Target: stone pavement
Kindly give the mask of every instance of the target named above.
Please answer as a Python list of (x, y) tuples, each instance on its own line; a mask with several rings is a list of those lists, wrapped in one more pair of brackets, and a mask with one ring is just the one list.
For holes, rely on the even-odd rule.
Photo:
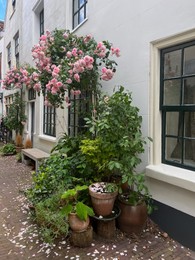
[(86, 248), (80, 248), (74, 247), (70, 244), (68, 239), (62, 239), (58, 241), (53, 245), (49, 245), (43, 242), (40, 237), (38, 227), (31, 220), (27, 201), (23, 192), (31, 183), (31, 167), (16, 162), (15, 156), (3, 157), (0, 156), (0, 260), (6, 259), (10, 260), (31, 259), (81, 259), (86, 260), (90, 259), (99, 260), (113, 259), (118, 260), (134, 259), (141, 260), (151, 260), (155, 259), (168, 260), (174, 259), (176, 260), (195, 259), (195, 253), (189, 250), (173, 240), (165, 233), (158, 229), (151, 221), (141, 237), (128, 237), (120, 232), (116, 231), (116, 237), (108, 241), (99, 237), (95, 236), (91, 246)]

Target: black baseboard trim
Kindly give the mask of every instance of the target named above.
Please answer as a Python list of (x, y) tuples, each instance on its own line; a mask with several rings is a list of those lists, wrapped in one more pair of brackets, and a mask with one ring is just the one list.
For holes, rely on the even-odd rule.
[[(154, 204), (159, 208), (153, 212), (150, 217), (157, 224), (158, 224), (161, 229), (169, 234), (169, 236), (180, 243), (184, 246), (189, 248), (194, 251), (195, 251), (195, 217), (193, 217), (171, 207), (154, 200)], [(194, 207), (194, 204), (190, 206)]]

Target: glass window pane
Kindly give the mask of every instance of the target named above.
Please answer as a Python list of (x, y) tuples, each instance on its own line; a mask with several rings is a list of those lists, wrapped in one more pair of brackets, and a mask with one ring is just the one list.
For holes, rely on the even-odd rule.
[(195, 140), (185, 140), (184, 143), (184, 162), (186, 165), (193, 166), (194, 168), (195, 164)]
[(180, 124), (181, 119), (181, 115), (179, 118), (179, 112), (167, 112), (166, 115), (166, 135), (170, 135), (177, 136), (179, 135), (179, 126), (181, 123)]
[(185, 139), (187, 137), (195, 138), (195, 113), (194, 111), (190, 112), (192, 111), (189, 112), (185, 112), (184, 117), (184, 135)]
[(180, 92), (181, 85), (180, 80), (169, 80), (164, 82), (164, 105), (179, 105), (180, 103)]
[(181, 54), (182, 54), (181, 50), (177, 50), (177, 51), (170, 52), (166, 54), (165, 53), (164, 62), (164, 78), (176, 77), (181, 75)]
[(167, 137), (166, 140), (165, 157), (165, 159), (176, 163), (181, 163), (182, 151), (182, 144), (181, 140), (177, 138), (173, 138)]
[(195, 46), (190, 46), (192, 47), (185, 48), (184, 53), (184, 75), (195, 74)]
[(186, 104), (195, 104), (195, 77), (190, 77), (192, 78), (188, 78), (183, 81), (184, 83), (184, 95), (183, 100), (184, 98), (183, 103)]
[(78, 13), (74, 15), (74, 29), (77, 25), (78, 27), (79, 22), (78, 24)]
[(80, 0), (80, 6), (82, 6), (85, 2), (85, 0)]
[(84, 8), (82, 8), (79, 13), (79, 23), (80, 23), (85, 19), (84, 14)]
[(74, 14), (78, 9), (78, 4), (79, 4), (78, 0), (74, 0), (74, 8), (73, 6), (74, 10)]

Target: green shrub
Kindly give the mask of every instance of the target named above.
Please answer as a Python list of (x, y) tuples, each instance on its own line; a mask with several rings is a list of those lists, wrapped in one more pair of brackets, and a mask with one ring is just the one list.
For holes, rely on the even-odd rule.
[(2, 148), (2, 154), (4, 155), (8, 155), (15, 154), (16, 153), (16, 149), (14, 144), (8, 143), (9, 144), (5, 144)]
[(57, 153), (58, 154), (53, 154), (42, 164), (40, 166), (38, 174), (34, 172), (33, 175), (33, 185), (26, 193), (28, 198), (33, 204), (48, 198), (59, 189), (63, 186), (64, 189), (69, 187), (72, 183), (71, 178), (68, 171), (67, 162), (68, 164), (67, 159), (63, 156), (61, 154)]
[(62, 236), (65, 237), (68, 235), (69, 225), (67, 219), (61, 211), (61, 194), (59, 191), (58, 193), (43, 201), (36, 204), (35, 207), (36, 219), (37, 223), (41, 226), (40, 231), (42, 237), (44, 241), (48, 243), (52, 243), (54, 239), (58, 238)]

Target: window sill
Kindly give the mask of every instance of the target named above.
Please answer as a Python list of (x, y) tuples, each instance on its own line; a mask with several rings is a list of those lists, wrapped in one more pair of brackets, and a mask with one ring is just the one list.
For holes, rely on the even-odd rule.
[(39, 135), (39, 137), (38, 135), (39, 139), (46, 140), (44, 141), (54, 142), (55, 143), (57, 139), (56, 138), (56, 137), (49, 136), (45, 135)]
[(73, 29), (72, 29), (71, 33), (73, 33), (83, 25), (88, 19), (89, 18), (85, 18), (82, 22)]
[(168, 165), (162, 164), (158, 164), (160, 165), (150, 165), (146, 167), (146, 176), (150, 178), (151, 178), (171, 184), (178, 187), (185, 189), (189, 191), (195, 192), (195, 172), (189, 170), (183, 169), (176, 167)]

